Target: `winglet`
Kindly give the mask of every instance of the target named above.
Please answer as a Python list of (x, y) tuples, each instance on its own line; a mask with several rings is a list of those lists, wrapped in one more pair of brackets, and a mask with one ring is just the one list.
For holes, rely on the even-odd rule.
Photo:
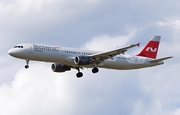
[(137, 47), (140, 47), (140, 43), (139, 43), (135, 45), (139, 46)]

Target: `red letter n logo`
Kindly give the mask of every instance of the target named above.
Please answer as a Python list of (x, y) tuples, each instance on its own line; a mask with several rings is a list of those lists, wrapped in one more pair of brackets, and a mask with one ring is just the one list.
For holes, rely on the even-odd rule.
[(152, 49), (154, 48), (151, 47), (148, 47), (147, 46), (146, 51), (150, 51), (149, 50), (152, 52), (156, 52), (157, 50), (157, 48)]

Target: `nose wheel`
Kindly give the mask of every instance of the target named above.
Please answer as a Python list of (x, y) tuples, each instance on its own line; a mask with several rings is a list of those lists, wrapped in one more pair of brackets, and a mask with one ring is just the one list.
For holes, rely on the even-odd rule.
[(29, 67), (29, 60), (27, 58), (26, 63), (28, 65), (25, 65), (25, 69), (28, 69)]
[(25, 65), (25, 69), (28, 69), (29, 67), (29, 65)]

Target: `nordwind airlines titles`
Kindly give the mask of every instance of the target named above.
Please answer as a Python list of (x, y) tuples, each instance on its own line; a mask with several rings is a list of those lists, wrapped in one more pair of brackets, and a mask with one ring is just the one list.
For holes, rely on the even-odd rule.
[(29, 68), (29, 60), (50, 62), (54, 63), (50, 66), (54, 72), (61, 72), (70, 71), (71, 69), (75, 69), (79, 72), (75, 75), (79, 78), (83, 76), (83, 74), (80, 70), (84, 68), (92, 68), (92, 73), (96, 73), (100, 70), (97, 68), (104, 68), (120, 70), (127, 70), (143, 68), (155, 66), (159, 65), (164, 64), (163, 60), (169, 59), (172, 58), (171, 56), (162, 58), (156, 59), (160, 41), (161, 36), (154, 36), (147, 44), (140, 53), (134, 56), (128, 55), (124, 53), (129, 49), (140, 45), (139, 43), (137, 44), (133, 44), (126, 47), (121, 48), (109, 51), (100, 52), (100, 51), (85, 50), (72, 48), (45, 45), (37, 44), (32, 44), (24, 43), (16, 45), (11, 49), (8, 51), (9, 55), (13, 56), (14, 57), (26, 60), (26, 62), (25, 69)]

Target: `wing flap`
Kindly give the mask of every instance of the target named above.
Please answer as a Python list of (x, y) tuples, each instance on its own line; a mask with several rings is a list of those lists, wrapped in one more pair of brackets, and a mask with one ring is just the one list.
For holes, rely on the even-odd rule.
[(171, 56), (169, 57), (168, 57), (157, 59), (149, 61), (151, 63), (157, 63), (162, 61), (165, 60), (172, 58), (174, 57)]

